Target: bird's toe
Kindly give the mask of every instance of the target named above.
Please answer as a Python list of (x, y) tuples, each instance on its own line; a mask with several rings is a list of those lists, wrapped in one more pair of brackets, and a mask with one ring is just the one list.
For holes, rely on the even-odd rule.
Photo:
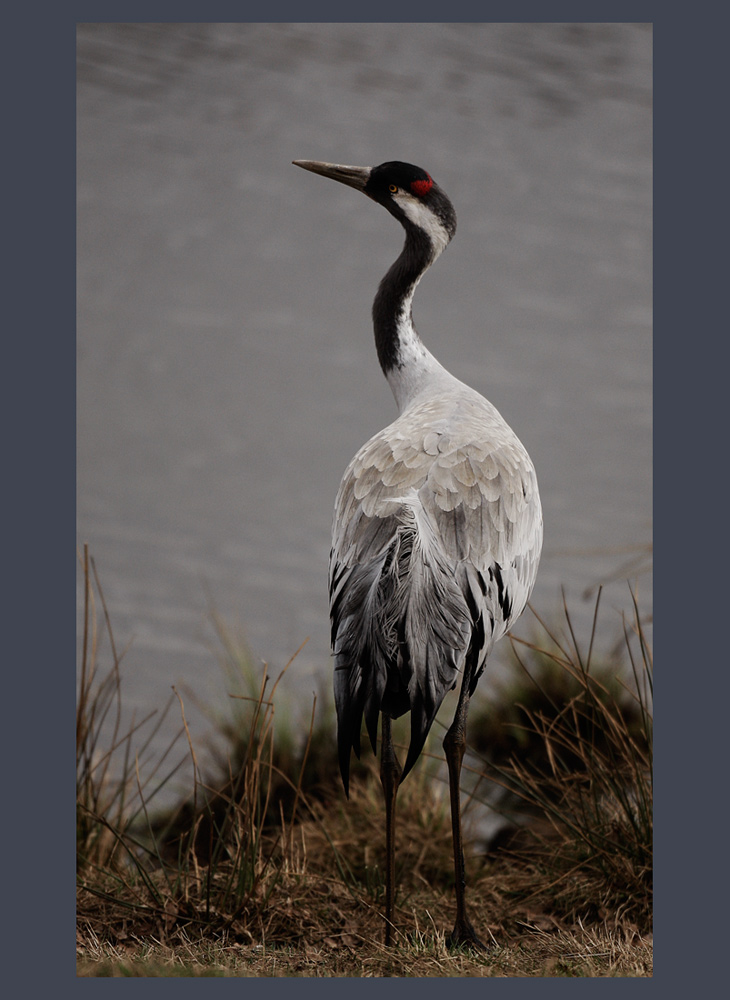
[(466, 919), (456, 923), (452, 932), (447, 938), (447, 944), (449, 948), (455, 948), (464, 947), (481, 952), (488, 952), (489, 946), (485, 945), (478, 936), (471, 923)]

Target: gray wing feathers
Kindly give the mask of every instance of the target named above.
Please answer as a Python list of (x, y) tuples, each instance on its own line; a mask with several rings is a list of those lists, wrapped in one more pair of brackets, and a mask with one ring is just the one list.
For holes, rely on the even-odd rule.
[(350, 463), (341, 484), (335, 507), (330, 572), (330, 607), (341, 766), (346, 779), (350, 747), (359, 753), (359, 730), (364, 715), (374, 750), (378, 716), (382, 709), (395, 717), (411, 710), (411, 744), (405, 770), (414, 763), (444, 695), (455, 685), (470, 648), (478, 659), (474, 684), (491, 647), (523, 610), (535, 579), (542, 538), (542, 520), (535, 473), (523, 446), (490, 403), (471, 391), (462, 399), (435, 400), (409, 409), (365, 445)]
[(445, 693), (454, 686), (469, 645), (471, 631), (469, 605), (441, 553), (427, 542), (428, 531), (418, 527), (418, 519), (412, 508), (404, 505), (398, 516), (384, 519), (362, 518), (364, 532), (376, 539), (382, 533), (390, 536), (385, 548), (370, 560), (348, 565), (332, 561), (330, 595), (335, 663), (335, 697), (343, 778), (347, 773), (350, 747), (359, 754), (359, 732), (363, 716), (375, 752), (379, 711), (385, 710), (395, 718), (411, 710), (411, 742), (405, 772), (416, 761)]

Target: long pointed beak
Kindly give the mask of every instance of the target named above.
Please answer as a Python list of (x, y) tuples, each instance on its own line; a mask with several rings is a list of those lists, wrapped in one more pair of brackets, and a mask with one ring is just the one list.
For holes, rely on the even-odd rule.
[(363, 192), (371, 173), (372, 168), (334, 164), (326, 162), (309, 160), (294, 160), (293, 164), (326, 177), (333, 179), (352, 187)]

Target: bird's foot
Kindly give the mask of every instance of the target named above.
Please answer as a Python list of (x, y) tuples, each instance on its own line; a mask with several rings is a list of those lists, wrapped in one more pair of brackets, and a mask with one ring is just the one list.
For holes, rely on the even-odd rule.
[(489, 950), (488, 946), (483, 943), (477, 935), (471, 923), (468, 919), (465, 918), (461, 921), (457, 921), (452, 932), (447, 938), (446, 943), (449, 948), (465, 947), (477, 951), (485, 952)]

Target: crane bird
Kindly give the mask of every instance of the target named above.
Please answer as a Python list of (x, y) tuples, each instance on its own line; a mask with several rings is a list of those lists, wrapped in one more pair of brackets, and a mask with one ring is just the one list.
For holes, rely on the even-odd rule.
[[(335, 503), (329, 571), (329, 589), (339, 761), (345, 792), (349, 794), (350, 750), (359, 757), (363, 716), (374, 754), (381, 719), (381, 778), (386, 810), (386, 886), (385, 945), (392, 941), (395, 899), (395, 810), (398, 787), (418, 759), (444, 696), (461, 681), (454, 719), (443, 741), (449, 776), (455, 876), (456, 916), (450, 944), (484, 948), (467, 916), (460, 802), (460, 784), (468, 706), (491, 649), (521, 615), (534, 585), (542, 542), (542, 515), (535, 470), (525, 448), (491, 402), (448, 372), (425, 347), (412, 324), (412, 299), (422, 275), (447, 246), (456, 231), (456, 215), (450, 200), (424, 169), (396, 160), (371, 168), (295, 159), (295, 165), (353, 187), (387, 209), (406, 230), (403, 250), (380, 283), (372, 309), (377, 356), (399, 408), (399, 417), (359, 449), (344, 474)], [(402, 770), (392, 742), (391, 721), (410, 711), (410, 743)]]

